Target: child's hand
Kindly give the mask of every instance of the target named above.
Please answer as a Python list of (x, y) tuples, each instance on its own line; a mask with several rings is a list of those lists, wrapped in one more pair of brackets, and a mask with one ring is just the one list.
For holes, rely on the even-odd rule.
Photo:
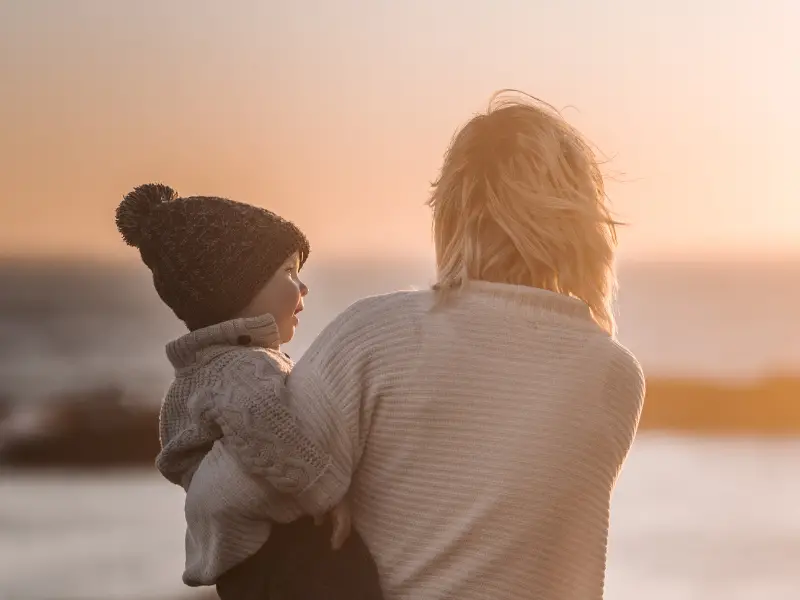
[(333, 526), (333, 530), (331, 543), (334, 550), (340, 549), (350, 535), (352, 523), (350, 506), (347, 500), (341, 500), (343, 501), (331, 510), (331, 517)]
[[(332, 521), (332, 536), (331, 543), (334, 550), (340, 549), (350, 535), (352, 523), (350, 507), (346, 499), (341, 502), (330, 511), (329, 515)], [(324, 521), (324, 516), (317, 516), (314, 518), (316, 525), (321, 525)]]

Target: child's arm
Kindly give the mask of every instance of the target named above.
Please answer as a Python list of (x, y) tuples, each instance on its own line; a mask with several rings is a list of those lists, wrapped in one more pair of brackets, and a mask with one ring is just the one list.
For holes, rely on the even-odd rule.
[[(284, 376), (269, 357), (249, 352), (225, 367), (224, 374), (216, 387), (193, 406), (200, 419), (211, 422), (221, 430), (222, 437), (220, 441), (243, 467), (244, 471), (268, 484), (289, 501), (293, 498), (305, 511), (313, 515), (325, 514), (342, 495), (346, 485), (346, 479), (336, 472), (330, 454), (321, 449), (305, 435), (298, 420), (283, 400)], [(314, 490), (313, 494), (303, 493), (310, 488)]]
[[(223, 437), (235, 438), (235, 430), (257, 435), (267, 433), (279, 440), (239, 441), (237, 446), (253, 468), (261, 467), (266, 477), (287, 491), (278, 498), (271, 498), (264, 509), (271, 518), (279, 519), (283, 509), (281, 503), (297, 504), (310, 515), (316, 516), (329, 512), (343, 500), (364, 451), (383, 386), (395, 365), (385, 363), (386, 347), (403, 356), (403, 349), (396, 349), (398, 334), (405, 332), (406, 322), (393, 316), (392, 324), (383, 323), (391, 316), (399, 313), (382, 296), (359, 301), (341, 314), (323, 330), (295, 366), (285, 383), (282, 377), (267, 377), (271, 382), (261, 381), (251, 393), (251, 398), (263, 398), (257, 403), (248, 403), (251, 409), (243, 413), (261, 426), (236, 427), (242, 417), (233, 411), (234, 419), (217, 408), (214, 418), (226, 426)], [(253, 376), (253, 364), (246, 370), (239, 364), (242, 388), (259, 379)], [(263, 466), (255, 457), (247, 456), (248, 449), (259, 448), (266, 454)], [(257, 406), (268, 406), (275, 414), (259, 415)], [(382, 331), (382, 336), (375, 336), (376, 327)]]

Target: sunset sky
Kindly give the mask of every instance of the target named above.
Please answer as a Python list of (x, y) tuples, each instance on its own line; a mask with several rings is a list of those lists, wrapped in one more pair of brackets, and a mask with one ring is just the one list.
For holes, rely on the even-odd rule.
[(800, 135), (800, 4), (794, 0), (703, 0), (663, 2), (652, 0), (470, 0), (204, 1), (0, 0), (0, 254), (55, 253), (107, 257), (130, 256), (113, 226), (113, 211), (124, 193), (137, 184), (159, 180), (186, 194), (217, 194), (262, 205), (293, 219), (308, 232), (316, 252), (331, 255), (430, 254), (429, 210), (423, 205), (451, 135), (500, 88), (520, 88), (557, 106), (608, 155), (609, 190), (617, 216), (630, 224), (621, 235), (621, 256), (631, 258), (800, 254), (800, 181), (797, 164)]

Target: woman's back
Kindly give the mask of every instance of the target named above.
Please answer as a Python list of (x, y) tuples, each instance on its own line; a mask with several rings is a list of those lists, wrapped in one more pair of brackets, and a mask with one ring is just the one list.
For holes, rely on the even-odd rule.
[[(331, 339), (349, 341), (337, 349), (320, 347), (328, 336), (322, 335), (312, 353), (323, 355), (337, 353), (349, 380), (360, 386), (359, 428), (366, 433), (355, 456), (358, 464), (351, 489), (355, 524), (375, 556), (387, 599), (585, 599), (602, 597), (610, 493), (633, 436), (641, 408), (643, 381), (637, 361), (595, 324), (585, 304), (566, 296), (533, 288), (473, 281), (442, 308), (433, 309), (434, 292), (403, 292), (362, 300), (333, 323)], [(349, 396), (340, 389), (335, 396)]]
[[(637, 360), (613, 340), (614, 255), (617, 223), (607, 201), (600, 165), (590, 143), (552, 107), (533, 98), (504, 98), (499, 93), (485, 113), (474, 116), (453, 138), (427, 204), (432, 208), (437, 277), (433, 291), (391, 294), (358, 302), (326, 328), (289, 376), (290, 393), (312, 438), (333, 455), (328, 481), (352, 477), (355, 523), (374, 553), (388, 600), (591, 600), (602, 598), (610, 494), (635, 432), (644, 396), (644, 380)], [(340, 490), (330, 492), (329, 504), (340, 499)]]

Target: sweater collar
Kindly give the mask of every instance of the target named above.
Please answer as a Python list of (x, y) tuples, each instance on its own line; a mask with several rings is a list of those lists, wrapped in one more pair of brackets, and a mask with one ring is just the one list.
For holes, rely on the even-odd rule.
[(200, 352), (212, 347), (237, 346), (245, 346), (278, 349), (280, 344), (280, 337), (278, 327), (272, 315), (266, 314), (261, 316), (231, 320), (220, 323), (188, 333), (168, 343), (166, 347), (167, 356), (172, 364), (176, 369), (192, 366), (198, 362), (198, 356)]
[(477, 280), (469, 280), (465, 287), (467, 291), (489, 299), (494, 302), (508, 303), (518, 306), (525, 306), (549, 313), (554, 313), (589, 321), (594, 322), (588, 305), (580, 299), (560, 293), (534, 287)]

